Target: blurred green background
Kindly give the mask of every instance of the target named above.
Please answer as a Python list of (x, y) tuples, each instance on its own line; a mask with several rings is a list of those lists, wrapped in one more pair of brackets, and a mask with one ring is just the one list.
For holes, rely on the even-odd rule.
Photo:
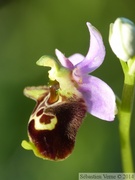
[[(27, 138), (27, 124), (30, 114), (34, 107), (35, 102), (23, 96), (23, 90), (25, 86), (42, 85), (47, 83), (47, 69), (36, 66), (35, 62), (43, 55), (51, 55), (55, 56), (54, 49), (57, 48), (68, 56), (76, 52), (86, 55), (89, 44), (89, 34), (86, 25), (87, 21), (91, 22), (102, 34), (106, 48), (106, 57), (102, 66), (92, 74), (101, 78), (111, 86), (116, 94), (121, 95), (123, 76), (120, 64), (115, 56), (110, 49), (108, 41), (108, 36), (109, 24), (113, 22), (118, 17), (123, 16), (128, 18), (135, 22), (135, 0), (70, 0), (66, 1), (62, 0), (0, 0), (0, 112), (0, 180), (50, 180), (54, 179), (59, 180), (77, 180), (79, 172), (122, 172), (120, 153), (118, 126), (117, 117), (114, 122), (107, 122), (88, 115), (80, 129), (77, 137), (75, 149), (70, 157), (64, 161), (58, 162), (45, 161), (34, 156), (32, 151), (26, 151), (21, 146), (21, 141)], [(133, 117), (131, 127), (131, 139), (133, 151), (135, 152), (135, 118)], [(135, 162), (135, 153), (133, 157)]]

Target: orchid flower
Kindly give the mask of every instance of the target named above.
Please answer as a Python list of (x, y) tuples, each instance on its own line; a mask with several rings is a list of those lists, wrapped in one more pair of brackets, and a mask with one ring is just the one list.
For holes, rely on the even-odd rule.
[(90, 34), (90, 46), (87, 54), (85, 57), (81, 54), (74, 54), (68, 58), (64, 56), (64, 54), (57, 49), (55, 51), (56, 57), (57, 55), (57, 60), (53, 59), (48, 56), (43, 56), (37, 61), (37, 65), (51, 67), (48, 73), (49, 73), (50, 85), (48, 86), (30, 87), (25, 88), (24, 93), (26, 96), (35, 100), (36, 100), (37, 104), (33, 112), (30, 117), (28, 125), (28, 134), (30, 142), (23, 141), (22, 146), (26, 149), (31, 149), (34, 151), (35, 155), (44, 159), (57, 160), (62, 160), (70, 155), (74, 147), (76, 135), (79, 128), (87, 112), (96, 117), (105, 120), (110, 121), (114, 120), (115, 116), (116, 106), (115, 100), (115, 96), (112, 90), (105, 82), (100, 79), (89, 74), (98, 68), (102, 63), (104, 59), (105, 55), (105, 49), (102, 38), (99, 32), (90, 24), (90, 23), (86, 23)]

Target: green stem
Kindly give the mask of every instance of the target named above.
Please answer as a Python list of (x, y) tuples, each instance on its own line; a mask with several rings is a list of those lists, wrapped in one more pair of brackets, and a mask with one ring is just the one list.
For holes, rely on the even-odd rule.
[(124, 72), (125, 76), (124, 83), (123, 91), (121, 105), (120, 107), (118, 117), (119, 115), (119, 129), (120, 133), (121, 149), (122, 160), (123, 168), (123, 172), (127, 173), (135, 171), (133, 169), (132, 152), (131, 153), (130, 135), (130, 125), (132, 112), (133, 108), (134, 92), (135, 77), (132, 75), (130, 75), (126, 72)]

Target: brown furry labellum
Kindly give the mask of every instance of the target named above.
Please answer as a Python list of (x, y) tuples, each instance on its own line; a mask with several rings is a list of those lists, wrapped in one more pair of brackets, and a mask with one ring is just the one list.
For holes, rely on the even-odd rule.
[(45, 93), (37, 99), (37, 104), (30, 118), (28, 125), (28, 133), (31, 144), (32, 142), (42, 158), (46, 159), (55, 160), (62, 160), (64, 159), (70, 155), (74, 147), (76, 136), (78, 129), (80, 126), (86, 113), (86, 107), (85, 103), (82, 98), (78, 97), (74, 95), (72, 97), (68, 98), (57, 93), (58, 87), (59, 89), (58, 82), (50, 87), (42, 87), (45, 89)]

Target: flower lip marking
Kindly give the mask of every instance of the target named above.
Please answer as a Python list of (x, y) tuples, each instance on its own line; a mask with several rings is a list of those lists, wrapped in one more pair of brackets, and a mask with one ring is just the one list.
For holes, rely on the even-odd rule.
[(37, 117), (41, 115), (43, 113), (44, 109), (43, 107), (42, 109), (38, 111), (36, 115)]

